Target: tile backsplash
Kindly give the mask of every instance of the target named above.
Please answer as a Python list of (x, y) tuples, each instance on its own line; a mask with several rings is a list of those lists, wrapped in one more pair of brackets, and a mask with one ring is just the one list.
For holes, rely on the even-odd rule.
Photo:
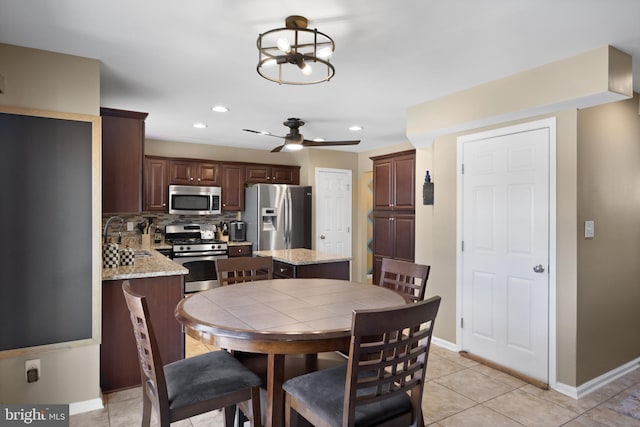
[[(159, 227), (164, 236), (164, 226), (174, 222), (182, 222), (205, 223), (218, 225), (222, 222), (229, 222), (240, 218), (240, 212), (234, 212), (224, 213), (221, 215), (177, 215), (165, 213), (153, 212), (143, 212), (140, 214), (118, 214), (124, 221), (122, 228), (122, 240), (123, 244), (140, 244), (142, 232), (138, 229), (137, 224), (141, 223), (145, 223), (152, 217), (152, 226), (149, 228), (152, 235), (155, 231), (155, 226)], [(115, 241), (120, 227), (119, 221), (111, 221), (108, 232), (108, 237), (111, 241)], [(114, 214), (103, 214), (100, 232), (102, 237), (104, 231), (104, 227), (107, 221)], [(131, 221), (134, 225), (134, 231), (127, 231), (127, 223)]]

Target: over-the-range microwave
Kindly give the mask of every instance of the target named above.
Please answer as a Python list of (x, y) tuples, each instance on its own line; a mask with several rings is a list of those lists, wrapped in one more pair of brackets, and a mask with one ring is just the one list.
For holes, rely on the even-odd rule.
[(193, 186), (169, 185), (169, 214), (176, 214), (209, 215), (221, 214), (221, 188), (208, 186)]

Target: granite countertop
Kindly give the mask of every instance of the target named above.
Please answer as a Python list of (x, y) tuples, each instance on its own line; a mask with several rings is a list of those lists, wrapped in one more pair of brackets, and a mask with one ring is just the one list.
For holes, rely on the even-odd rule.
[(227, 242), (228, 246), (243, 246), (250, 245), (253, 243), (249, 241), (229, 241)]
[(272, 250), (258, 251), (254, 252), (254, 256), (271, 256), (274, 260), (283, 262), (294, 265), (298, 265), (315, 264), (337, 262), (346, 261), (350, 261), (352, 257), (324, 253), (313, 250), (298, 248), (299, 249), (276, 250)]
[(148, 256), (137, 256), (134, 261), (134, 265), (120, 266), (113, 268), (103, 268), (102, 273), (102, 280), (116, 280), (163, 276), (184, 275), (189, 274), (187, 269), (171, 260), (154, 249), (163, 249), (170, 248), (170, 246), (160, 244), (156, 245), (152, 244), (150, 247), (142, 247), (138, 245), (129, 246), (136, 251), (146, 251), (151, 254)]

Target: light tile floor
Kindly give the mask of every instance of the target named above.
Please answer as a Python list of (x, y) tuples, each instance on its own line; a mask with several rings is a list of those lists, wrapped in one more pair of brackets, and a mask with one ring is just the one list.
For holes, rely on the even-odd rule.
[[(618, 404), (630, 395), (640, 391), (640, 370), (634, 371), (580, 400), (575, 400), (552, 390), (544, 391), (513, 377), (460, 356), (456, 353), (432, 345), (423, 400), (423, 411), (426, 426), (457, 426), (464, 427), (539, 426), (596, 427), (609, 426), (640, 427), (640, 421), (614, 411)], [(104, 395), (105, 405), (104, 409), (72, 416), (70, 420), (70, 426), (125, 427), (140, 425), (142, 406), (140, 388)], [(223, 426), (223, 417), (219, 410), (173, 424), (182, 427)], [(212, 350), (207, 346), (187, 336), (187, 356)]]

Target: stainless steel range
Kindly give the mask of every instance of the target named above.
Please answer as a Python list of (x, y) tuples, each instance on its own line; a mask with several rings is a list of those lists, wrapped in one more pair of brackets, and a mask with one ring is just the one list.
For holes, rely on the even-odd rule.
[(219, 286), (214, 260), (228, 257), (228, 246), (226, 242), (215, 239), (216, 226), (211, 224), (179, 223), (181, 224), (170, 224), (165, 227), (165, 241), (172, 243), (172, 257), (173, 261), (187, 268), (189, 272), (185, 279), (185, 293), (201, 291)]

